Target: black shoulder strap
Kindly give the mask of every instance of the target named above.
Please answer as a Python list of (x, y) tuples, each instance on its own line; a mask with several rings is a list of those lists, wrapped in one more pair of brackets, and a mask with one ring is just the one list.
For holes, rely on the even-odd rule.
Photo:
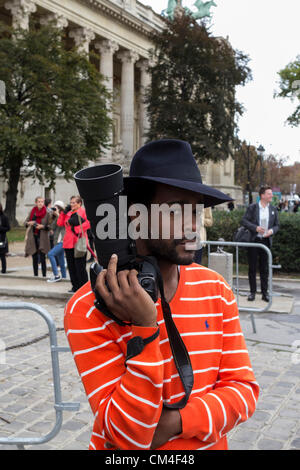
[[(194, 382), (193, 370), (188, 352), (179, 332), (174, 322), (169, 304), (168, 303), (165, 298), (162, 276), (158, 265), (156, 261), (153, 257), (141, 257), (141, 258), (151, 263), (156, 269), (158, 286), (160, 292), (162, 309), (165, 323), (175, 364), (185, 392), (184, 397), (179, 402), (171, 404), (164, 404), (164, 407), (171, 409), (179, 409), (184, 408), (188, 401)], [(91, 274), (91, 284), (96, 296), (95, 306), (103, 313), (114, 320), (120, 325), (130, 325), (127, 323), (123, 322), (116, 317), (109, 311), (97, 292), (94, 288), (97, 275), (101, 270), (100, 266), (93, 263), (94, 276)]]
[(179, 409), (184, 408), (188, 400), (193, 387), (194, 381), (193, 371), (189, 355), (181, 336), (174, 322), (169, 304), (165, 299), (163, 283), (162, 277), (159, 269), (157, 270), (158, 278), (158, 285), (161, 296), (161, 302), (165, 323), (174, 360), (177, 369), (186, 395), (178, 402), (171, 404), (164, 404), (164, 407), (171, 409)]

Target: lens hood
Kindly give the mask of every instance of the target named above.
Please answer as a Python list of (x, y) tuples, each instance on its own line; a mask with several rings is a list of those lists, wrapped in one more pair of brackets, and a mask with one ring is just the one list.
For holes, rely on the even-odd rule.
[(92, 201), (101, 201), (109, 199), (123, 191), (123, 171), (121, 166), (117, 164), (102, 164), (85, 168), (77, 172), (74, 177), (79, 193), (86, 205), (87, 202)]

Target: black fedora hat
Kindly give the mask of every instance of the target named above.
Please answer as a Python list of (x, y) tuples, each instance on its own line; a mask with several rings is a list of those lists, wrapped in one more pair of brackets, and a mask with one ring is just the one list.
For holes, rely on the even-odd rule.
[(163, 139), (147, 143), (137, 151), (132, 160), (130, 168), (129, 176), (124, 178), (125, 189), (127, 188), (132, 190), (134, 186), (146, 180), (164, 184), (175, 187), (191, 191), (203, 195), (205, 208), (234, 200), (227, 195), (207, 185), (203, 184), (200, 172), (192, 152), (190, 144), (185, 141), (174, 139)]

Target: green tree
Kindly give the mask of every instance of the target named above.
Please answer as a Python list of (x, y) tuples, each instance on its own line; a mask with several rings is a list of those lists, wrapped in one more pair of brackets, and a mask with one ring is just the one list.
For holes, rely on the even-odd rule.
[(40, 28), (31, 27), (30, 31), (18, 30), (13, 31), (2, 24), (0, 28), (0, 79), (6, 84), (6, 104), (0, 105), (0, 168), (8, 183), (5, 210), (12, 224), (17, 224), (15, 214), (19, 180), (21, 173), (53, 188), (57, 174), (63, 175), (69, 181), (77, 170), (87, 165), (89, 161), (95, 161), (101, 157), (103, 149), (108, 147), (111, 122), (108, 112), (110, 96), (103, 83), (103, 78), (87, 58), (73, 50), (67, 50), (60, 32), (52, 26)]
[(294, 62), (289, 63), (287, 66), (278, 73), (280, 80), (279, 84), (280, 92), (275, 92), (274, 97), (288, 98), (293, 101), (296, 101), (296, 108), (294, 112), (287, 118), (287, 122), (290, 126), (295, 127), (299, 126), (300, 122), (300, 54)]
[(225, 39), (213, 37), (203, 23), (199, 24), (190, 15), (183, 15), (179, 17), (175, 17), (173, 21), (166, 20), (166, 27), (153, 38), (155, 46), (151, 53), (154, 65), (149, 68), (152, 78), (152, 84), (149, 88), (146, 98), (150, 124), (150, 128), (147, 136), (150, 140), (158, 138), (179, 138), (190, 142), (195, 156), (200, 164), (209, 159), (216, 161), (227, 158), (231, 151), (231, 146), (236, 128), (235, 118), (238, 114), (242, 114), (242, 106), (235, 100), (235, 86), (244, 85), (251, 75), (248, 65), (248, 57), (242, 53), (234, 50)]
[(244, 141), (238, 143), (236, 150), (234, 154), (235, 168), (235, 182), (242, 187), (244, 193), (248, 193), (249, 203), (253, 202), (252, 192), (259, 189), (262, 173), (260, 157), (258, 154), (255, 146), (248, 144)]

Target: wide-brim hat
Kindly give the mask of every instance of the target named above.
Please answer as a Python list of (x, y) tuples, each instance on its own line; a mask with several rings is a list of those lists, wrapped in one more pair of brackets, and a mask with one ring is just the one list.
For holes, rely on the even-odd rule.
[(174, 139), (163, 139), (147, 143), (137, 151), (132, 160), (128, 177), (124, 177), (124, 187), (131, 190), (136, 186), (140, 185), (145, 180), (156, 182), (191, 191), (203, 195), (203, 202), (205, 207), (209, 207), (234, 200), (230, 197), (222, 192), (202, 183), (200, 171), (193, 155), (191, 147), (189, 143), (185, 141)]
[(57, 200), (54, 204), (54, 206), (57, 206), (61, 208), (62, 209), (66, 208), (65, 207), (65, 205), (63, 201), (58, 200), (58, 202)]

